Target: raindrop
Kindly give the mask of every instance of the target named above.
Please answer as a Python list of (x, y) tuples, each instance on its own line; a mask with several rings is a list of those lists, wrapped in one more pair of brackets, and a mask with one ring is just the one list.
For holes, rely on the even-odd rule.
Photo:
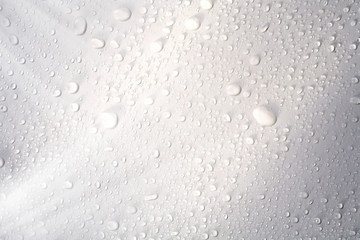
[(200, 20), (196, 17), (193, 17), (189, 18), (187, 21), (186, 19), (185, 25), (187, 29), (192, 31), (197, 30), (200, 26)]
[(274, 113), (270, 111), (267, 107), (263, 106), (259, 106), (253, 110), (253, 116), (254, 118), (257, 122), (259, 124), (262, 126), (270, 126), (274, 125), (277, 120), (277, 119)]
[(130, 9), (123, 7), (124, 8), (119, 8), (113, 11), (113, 16), (115, 20), (121, 21), (123, 22), (129, 20), (132, 14), (130, 10)]
[(102, 124), (103, 127), (107, 129), (112, 129), (116, 127), (118, 123), (118, 117), (116, 113), (110, 112), (104, 112), (100, 114), (100, 120)]

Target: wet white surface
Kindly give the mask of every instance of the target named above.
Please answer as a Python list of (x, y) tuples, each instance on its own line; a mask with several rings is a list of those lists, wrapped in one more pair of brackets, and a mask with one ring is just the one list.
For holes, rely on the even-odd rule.
[(360, 131), (359, 127), (360, 107), (359, 103), (360, 85), (359, 29), (360, 5), (359, 1), (287, 1), (185, 0), (158, 1), (2, 0), (0, 7), (0, 240), (31, 239), (272, 239), (360, 239), (359, 192)]

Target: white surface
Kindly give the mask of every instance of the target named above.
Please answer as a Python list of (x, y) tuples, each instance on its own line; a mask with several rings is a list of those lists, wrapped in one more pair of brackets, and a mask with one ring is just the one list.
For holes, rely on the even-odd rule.
[[(359, 20), (359, 1), (297, 1), (195, 0), (153, 1), (7, 0), (0, 3), (0, 163), (0, 239), (8, 240), (29, 239), (95, 239), (235, 239), (359, 239), (360, 213), (359, 170), (360, 142), (358, 97), (360, 93)], [(258, 106), (265, 106), (276, 118), (275, 125), (263, 127), (260, 121), (273, 122), (272, 115), (261, 110), (258, 122), (252, 113)]]

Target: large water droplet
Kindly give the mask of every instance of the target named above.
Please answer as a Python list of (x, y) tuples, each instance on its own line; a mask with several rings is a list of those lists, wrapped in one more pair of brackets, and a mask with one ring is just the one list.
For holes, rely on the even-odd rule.
[(193, 30), (191, 31), (197, 30), (200, 26), (200, 20), (196, 17), (193, 17), (189, 18), (187, 21), (186, 19), (185, 25), (188, 30)]
[(100, 114), (100, 120), (103, 127), (107, 129), (112, 129), (116, 127), (118, 123), (118, 117), (116, 113), (110, 112), (104, 112)]
[(257, 122), (259, 124), (262, 126), (270, 126), (274, 125), (277, 119), (274, 113), (264, 106), (258, 106), (260, 107), (256, 107), (253, 111), (253, 116), (254, 118)]
[(129, 20), (132, 14), (130, 10), (130, 9), (123, 7), (124, 8), (119, 8), (113, 11), (113, 17), (117, 20), (121, 21), (125, 21)]

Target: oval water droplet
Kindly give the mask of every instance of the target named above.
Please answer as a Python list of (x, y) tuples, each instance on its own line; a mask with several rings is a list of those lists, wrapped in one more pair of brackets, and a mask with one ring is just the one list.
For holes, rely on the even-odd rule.
[(115, 20), (122, 21), (122, 22), (125, 21), (129, 20), (132, 14), (131, 10), (125, 7), (121, 7), (123, 8), (119, 8), (113, 11), (113, 16)]
[(253, 116), (257, 123), (261, 125), (262, 126), (270, 126), (274, 125), (277, 120), (275, 114), (266, 107), (264, 106), (258, 106), (260, 107), (256, 107), (253, 111)]
[(73, 31), (76, 35), (82, 35), (86, 32), (87, 28), (87, 22), (85, 18), (82, 17), (78, 17), (74, 20)]

